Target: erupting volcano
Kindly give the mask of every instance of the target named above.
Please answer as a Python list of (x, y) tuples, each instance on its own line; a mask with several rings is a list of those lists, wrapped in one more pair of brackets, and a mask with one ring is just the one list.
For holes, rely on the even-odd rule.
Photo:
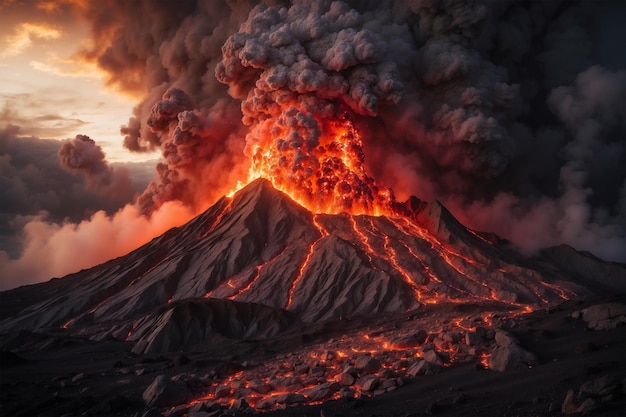
[[(53, 340), (79, 337), (105, 344), (117, 340), (142, 357), (182, 351), (221, 359), (230, 348), (250, 358), (245, 364), (207, 365), (210, 372), (201, 381), (185, 375), (185, 384), (158, 379), (143, 393), (146, 403), (178, 414), (167, 406), (185, 403), (186, 411), (215, 406), (218, 411), (234, 405), (268, 411), (294, 404), (316, 404), (324, 400), (377, 395), (397, 388), (399, 379), (439, 372), (440, 367), (469, 362), (499, 370), (537, 364), (536, 356), (518, 347), (502, 353), (490, 346), (485, 331), (496, 321), (556, 305), (573, 297), (578, 298), (623, 288), (624, 265), (606, 263), (563, 246), (546, 250), (538, 258), (520, 256), (498, 237), (466, 229), (439, 203), (426, 203), (413, 198), (404, 203), (387, 203), (385, 216), (313, 213), (295, 202), (264, 179), (257, 179), (183, 226), (171, 230), (129, 254), (61, 279), (2, 293), (3, 319), (0, 323), (5, 348), (41, 349)], [(492, 355), (506, 358), (490, 363)], [(271, 359), (272, 352), (285, 352)]]
[[(394, 200), (393, 192), (389, 189), (380, 189), (365, 171), (363, 145), (361, 138), (345, 112), (332, 119), (316, 123), (322, 127), (319, 136), (303, 142), (297, 133), (280, 132), (280, 129), (271, 129), (270, 139), (254, 141), (250, 146), (251, 165), (249, 179), (264, 178), (269, 179), (275, 188), (286, 193), (295, 201), (315, 213), (337, 214), (343, 212), (354, 214), (381, 214), (391, 212)], [(286, 116), (295, 122), (298, 112), (293, 108)], [(291, 138), (286, 140), (281, 137)]]
[[(38, 2), (40, 9), (53, 14), (66, 8), (90, 24), (89, 40), (75, 56), (102, 70), (107, 84), (139, 98), (129, 122), (121, 128), (125, 148), (133, 152), (161, 152), (153, 178), (134, 191), (127, 171), (110, 166), (97, 142), (84, 134), (60, 144), (57, 155), (64, 175), (82, 176), (84, 191), (104, 198), (120, 197), (114, 212), (99, 211), (78, 223), (60, 215), (63, 224), (50, 223), (42, 211), (15, 215), (10, 226), (23, 225), (25, 239), (20, 259), (12, 259), (0, 246), (0, 264), (16, 283), (36, 282), (20, 272), (53, 269), (67, 276), (0, 292), (0, 349), (3, 370), (0, 415), (78, 416), (201, 417), (265, 413), (276, 416), (419, 415), (542, 415), (560, 409), (565, 414), (623, 410), (626, 379), (624, 371), (626, 264), (605, 261), (560, 242), (575, 242), (622, 259), (615, 251), (624, 238), (624, 175), (610, 172), (623, 165), (626, 73), (582, 65), (562, 44), (564, 34), (582, 36), (585, 5), (453, 1), (199, 1), (167, 2), (107, 0), (105, 7), (84, 1)], [(16, 35), (15, 55), (33, 39), (62, 36), (56, 29), (27, 24)], [(0, 155), (0, 169), (21, 167), (25, 181), (35, 182), (36, 166), (16, 151), (16, 157)], [(19, 149), (18, 129), (0, 130), (0, 145)], [(10, 187), (17, 201), (27, 186)], [(607, 166), (597, 167), (593, 153), (605, 158)], [(593, 23), (604, 23), (609, 5)]]

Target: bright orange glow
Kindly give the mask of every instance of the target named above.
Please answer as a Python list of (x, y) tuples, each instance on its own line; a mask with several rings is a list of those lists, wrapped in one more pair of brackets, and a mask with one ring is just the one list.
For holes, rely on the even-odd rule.
[(291, 134), (288, 130), (273, 126), (271, 135), (267, 134), (263, 124), (255, 132), (254, 139), (247, 151), (251, 159), (248, 182), (258, 178), (268, 179), (274, 187), (290, 196), (294, 201), (315, 213), (335, 214), (340, 213), (380, 215), (391, 212), (391, 204), (395, 198), (389, 189), (380, 189), (365, 172), (364, 163), (363, 144), (359, 133), (346, 114), (331, 120), (318, 120), (323, 129), (316, 144), (307, 144), (304, 138), (288, 145), (284, 138)]

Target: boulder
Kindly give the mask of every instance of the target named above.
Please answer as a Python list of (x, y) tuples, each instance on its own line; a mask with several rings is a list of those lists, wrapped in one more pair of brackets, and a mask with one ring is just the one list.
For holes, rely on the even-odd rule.
[(238, 411), (245, 410), (251, 407), (249, 405), (243, 398), (239, 398), (234, 401), (233, 402), (230, 407), (230, 411)]
[(380, 382), (379, 378), (371, 375), (362, 378), (359, 382), (361, 386), (361, 390), (365, 392), (367, 392), (374, 391), (378, 386)]
[(349, 373), (343, 372), (337, 376), (337, 382), (341, 384), (341, 385), (348, 386), (352, 385), (355, 381), (355, 377)]
[(186, 384), (181, 381), (173, 381), (160, 374), (146, 389), (143, 393), (142, 397), (148, 407), (166, 407), (173, 406), (185, 403), (191, 400), (192, 395)]
[(256, 379), (257, 380), (252, 380), (249, 385), (250, 389), (260, 394), (267, 394), (272, 391), (272, 387), (268, 384), (260, 380)]
[(572, 317), (577, 318), (582, 317), (583, 320), (588, 323), (588, 328), (595, 330), (601, 330), (612, 329), (622, 325), (626, 324), (626, 305), (619, 303), (606, 303), (592, 306), (582, 310), (573, 313)]
[(516, 345), (509, 345), (505, 346), (500, 346), (495, 349), (490, 357), (489, 356), (488, 363), (489, 369), (501, 372), (516, 369), (524, 369), (536, 363), (536, 356), (533, 354)]
[(380, 361), (375, 358), (367, 356), (360, 356), (355, 362), (355, 368), (361, 371), (364, 375), (368, 375), (377, 373), (381, 369), (381, 365)]
[(440, 370), (440, 366), (426, 360), (421, 360), (408, 367), (407, 374), (414, 377), (420, 375), (432, 375), (437, 374)]
[(515, 336), (510, 333), (506, 331), (498, 328), (495, 332), (495, 341), (498, 346), (504, 346), (515, 345), (520, 344), (518, 340)]
[(321, 401), (326, 400), (332, 397), (341, 387), (338, 383), (334, 382), (330, 382), (321, 384), (314, 387), (305, 391), (304, 394), (312, 401)]
[(439, 354), (434, 350), (429, 350), (427, 351), (426, 351), (422, 354), (422, 358), (426, 361), (427, 361), (439, 366), (443, 365), (444, 361), (440, 354)]

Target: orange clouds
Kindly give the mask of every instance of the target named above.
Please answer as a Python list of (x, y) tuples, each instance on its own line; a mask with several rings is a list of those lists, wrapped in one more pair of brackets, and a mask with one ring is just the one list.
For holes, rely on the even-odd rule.
[(0, 290), (42, 281), (51, 277), (59, 277), (106, 261), (125, 254), (173, 227), (184, 223), (193, 217), (194, 213), (177, 202), (166, 202), (148, 218), (141, 215), (138, 208), (132, 205), (127, 205), (112, 216), (108, 216), (104, 211), (98, 211), (90, 218), (79, 223), (69, 223), (59, 224), (47, 221), (44, 215), (37, 216), (23, 227), (24, 241), (24, 248), (19, 259), (10, 259), (6, 252), (0, 251), (0, 269), (4, 278), (0, 282)]
[(60, 38), (62, 34), (61, 30), (51, 25), (43, 23), (35, 23), (25, 22), (16, 27), (14, 34), (9, 36), (4, 39), (5, 47), (0, 56), (2, 57), (6, 57), (20, 54), (32, 44), (34, 39), (41, 39), (50, 40)]

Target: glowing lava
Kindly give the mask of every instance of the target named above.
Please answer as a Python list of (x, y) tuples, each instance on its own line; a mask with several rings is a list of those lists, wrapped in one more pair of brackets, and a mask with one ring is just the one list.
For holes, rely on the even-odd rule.
[(346, 113), (332, 120), (316, 120), (322, 131), (305, 139), (290, 125), (299, 123), (296, 116), (302, 113), (294, 113), (294, 120), (282, 125), (274, 123), (269, 129), (263, 125), (253, 131), (252, 138), (246, 150), (251, 159), (248, 182), (258, 178), (268, 179), (274, 187), (290, 196), (294, 201), (315, 213), (335, 214), (340, 213), (381, 215), (390, 212), (394, 197), (391, 190), (379, 188), (371, 177), (365, 174), (363, 144), (359, 133)]

